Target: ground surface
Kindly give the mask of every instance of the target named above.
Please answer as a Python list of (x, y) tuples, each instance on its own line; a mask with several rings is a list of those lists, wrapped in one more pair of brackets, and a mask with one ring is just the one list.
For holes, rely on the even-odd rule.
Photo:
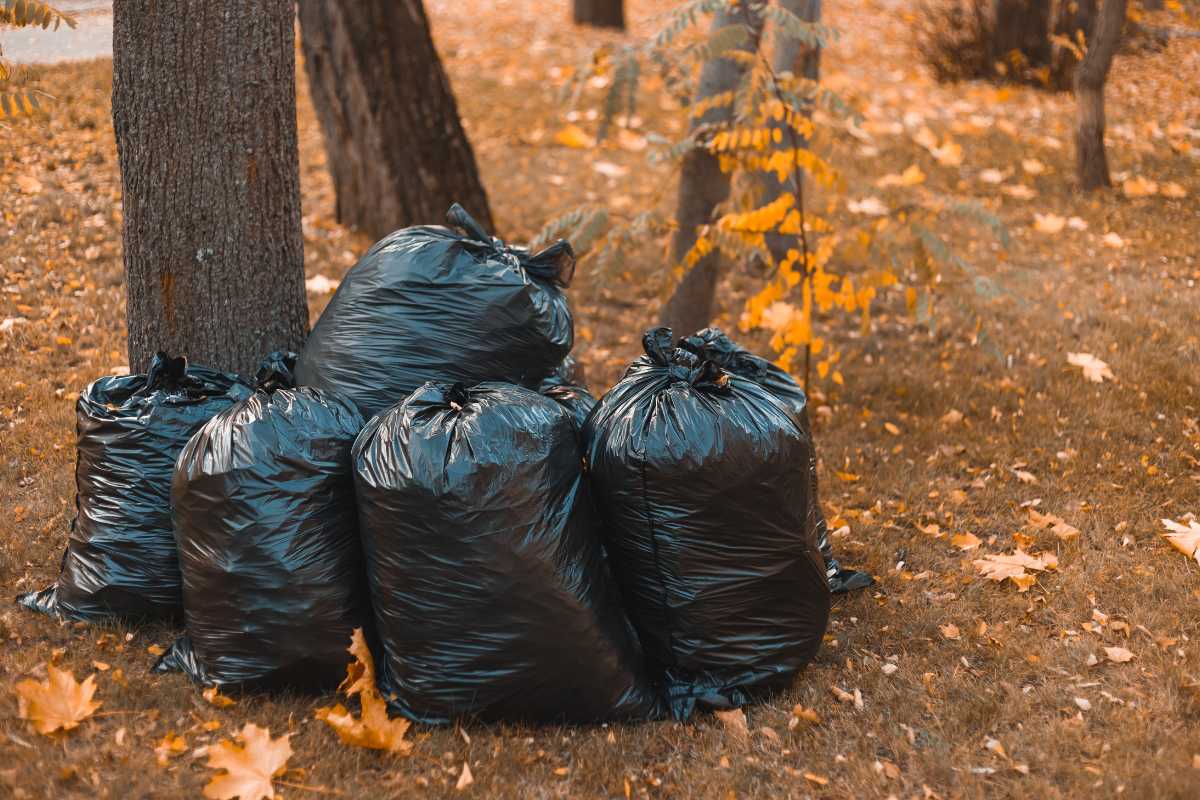
[[(311, 714), (330, 698), (259, 697), (217, 710), (181, 677), (152, 677), (148, 647), (168, 645), (175, 630), (63, 626), (7, 605), (0, 618), (0, 795), (23, 797), (195, 797), (212, 773), (190, 752), (158, 767), (152, 749), (172, 730), (198, 749), (252, 721), (295, 736), (286, 796), (451, 796), (465, 760), (475, 777), (462, 796), (681, 797), (1196, 797), (1200, 792), (1199, 568), (1161, 540), (1159, 519), (1200, 512), (1200, 159), (1200, 39), (1174, 39), (1166, 50), (1121, 57), (1110, 93), (1110, 157), (1118, 177), (1180, 183), (1184, 198), (1081, 195), (1071, 186), (1071, 98), (980, 86), (938, 87), (927, 81), (909, 47), (900, 7), (875, 0), (836, 0), (827, 20), (845, 32), (824, 63), (830, 84), (864, 113), (869, 140), (831, 139), (826, 153), (846, 175), (848, 199), (887, 195), (874, 181), (917, 162), (938, 191), (977, 199), (1005, 220), (1013, 238), (1007, 250), (951, 217), (938, 230), (1004, 289), (984, 310), (982, 335), (950, 285), (935, 334), (907, 319), (899, 296), (881, 297), (870, 337), (835, 319), (827, 332), (842, 350), (845, 386), (815, 386), (825, 498), (842, 558), (878, 575), (876, 588), (838, 601), (825, 648), (790, 692), (748, 712), (751, 736), (742, 743), (714, 719), (596, 728), (468, 727), (467, 731), (417, 730), (414, 756), (404, 759), (343, 747)], [(0, 319), (24, 318), (0, 334), (0, 585), (6, 597), (53, 579), (73, 506), (73, 392), (125, 361), (117, 168), (108, 105), (110, 66), (98, 62), (49, 68), (41, 80), (60, 102), (49, 122), (15, 125), (4, 133)], [(556, 100), (558, 77), (611, 35), (576, 30), (532, 0), (489, 3), (436, 1), (430, 9), (503, 235), (518, 240), (582, 201), (604, 201), (628, 213), (656, 203), (669, 212), (673, 193), (670, 167), (646, 167), (643, 152), (618, 147), (597, 152), (554, 145), (566, 111)], [(582, 274), (571, 292), (591, 383), (603, 391), (635, 353), (665, 286), (663, 242), (642, 245), (621, 274)], [(42, 738), (17, 719), (11, 686), (54, 659), (81, 677), (97, 669), (102, 712), (66, 737)], [(369, 243), (337, 226), (317, 128), (302, 87), (300, 111), (308, 272), (337, 279)], [(1025, 592), (979, 578), (970, 560), (1018, 546), (1058, 555), (1059, 566)], [(943, 167), (911, 138), (922, 125), (957, 138), (965, 150), (961, 166)], [(641, 103), (644, 127), (679, 134), (683, 119), (651, 82)], [(1082, 532), (1070, 541), (1030, 527), (1023, 504), (1036, 502)], [(1116, 380), (1094, 385), (1067, 363), (1067, 352), (1090, 352), (1110, 364)], [(752, 280), (737, 277), (723, 291), (727, 324), (735, 321)], [(979, 178), (989, 168), (1037, 193), (1020, 200)], [(1034, 229), (1035, 212), (1082, 220), (1053, 236)], [(631, 3), (635, 36), (657, 29), (649, 1)], [(817, 710), (821, 723), (786, 726), (795, 703)], [(839, 702), (830, 687), (862, 694), (862, 707)], [(591, 168), (596, 159), (629, 169), (611, 178)], [(1133, 660), (1111, 663), (1104, 647), (1126, 648)], [(952, 536), (978, 536), (980, 546), (962, 552)], [(1026, 172), (1022, 159), (1040, 160), (1044, 172)], [(1102, 243), (1116, 232), (1124, 247)]]

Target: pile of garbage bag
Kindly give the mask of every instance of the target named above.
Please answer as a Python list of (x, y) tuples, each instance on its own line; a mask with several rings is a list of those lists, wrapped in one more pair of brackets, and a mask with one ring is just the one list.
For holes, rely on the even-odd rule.
[(277, 354), (260, 369), (255, 393), (212, 418), (193, 436), (178, 458), (171, 492), (186, 615), (186, 635), (177, 640), (157, 664), (156, 671), (185, 670), (197, 683), (240, 688), (290, 688), (331, 691), (345, 673), (347, 643), (354, 629), (369, 624), (370, 608), (362, 568), (350, 450), (364, 420), (349, 399), (319, 389), (291, 387), (294, 355)]
[(108, 619), (178, 619), (183, 613), (180, 576), (170, 509), (170, 489), (176, 458), (196, 430), (214, 416), (250, 395), (252, 389), (237, 376), (218, 372), (159, 352), (145, 374), (103, 377), (90, 384), (77, 400), (76, 511), (57, 581), (43, 590), (22, 595), (17, 601), (26, 607), (72, 620), (96, 622)]
[(456, 204), (447, 215), (453, 227), (417, 226), (385, 236), (350, 270), (300, 354), (272, 353), (251, 381), (158, 354), (146, 374), (101, 378), (78, 399), (77, 512), (57, 583), (17, 599), (30, 608), (74, 620), (183, 619), (184, 631), (154, 667), (157, 672), (182, 671), (199, 684), (239, 690), (331, 691), (345, 674), (352, 631), (361, 627), (378, 665), (378, 686), (394, 712), (433, 725), (464, 718), (562, 723), (689, 716), (698, 708), (735, 708), (788, 685), (817, 652), (828, 621), (832, 593), (870, 585), (871, 577), (837, 565), (817, 495), (816, 459), (805, 394), (790, 376), (712, 327), (674, 342), (669, 328), (650, 329), (643, 337), (644, 352), (598, 402), (573, 355), (572, 315), (563, 294), (576, 262), (563, 240), (535, 253), (493, 238)]

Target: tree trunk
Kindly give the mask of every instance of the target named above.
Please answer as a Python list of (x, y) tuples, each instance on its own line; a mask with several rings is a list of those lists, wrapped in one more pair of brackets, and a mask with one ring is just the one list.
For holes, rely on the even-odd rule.
[[(676, 222), (678, 226), (672, 241), (671, 254), (673, 264), (679, 265), (696, 242), (698, 228), (713, 221), (714, 209), (729, 198), (731, 176), (721, 171), (718, 158), (702, 146), (687, 152), (682, 161), (677, 198)], [(686, 272), (661, 312), (661, 324), (672, 328), (678, 335), (688, 335), (709, 324), (713, 316), (715, 290), (722, 262), (719, 252), (715, 250), (702, 258)], [(744, 73), (744, 68), (731, 59), (717, 58), (703, 64), (694, 102), (736, 89)], [(709, 110), (701, 116), (692, 118), (691, 129), (694, 135), (703, 127), (727, 123), (732, 120), (733, 106), (726, 104)], [(746, 10), (735, 8), (717, 12), (712, 23), (712, 30), (744, 24)], [(741, 47), (749, 53), (757, 51), (762, 20), (755, 18), (756, 30)]]
[(329, 167), (337, 194), (337, 220), (378, 238), (402, 226), (441, 222), (452, 202), (459, 202), (489, 231), (495, 227), (470, 143), (463, 128), (454, 95), (432, 39), (429, 24), (420, 0), (299, 0), (304, 59), (314, 106), (323, 130)]
[(614, 28), (623, 30), (625, 26), (623, 4), (623, 0), (573, 0), (573, 20), (575, 24)]
[(1119, 44), (1126, 15), (1126, 0), (1104, 0), (1094, 32), (1089, 38), (1087, 50), (1075, 73), (1075, 88), (1078, 104), (1078, 126), (1076, 134), (1077, 174), (1081, 188), (1088, 191), (1111, 185), (1104, 145), (1105, 120), (1103, 92), (1112, 61)]
[(131, 371), (144, 370), (155, 351), (164, 350), (219, 369), (253, 374), (258, 359), (272, 349), (299, 349), (307, 329), (295, 103), (294, 10), (288, 0), (264, 0), (250, 13), (231, 13), (224, 4), (193, 0), (114, 0), (113, 118), (122, 177), (129, 364)]
[[(774, 38), (771, 58), (772, 68), (776, 75), (787, 73), (813, 81), (819, 80), (821, 51), (819, 47), (811, 47), (794, 37), (782, 35), (778, 31)], [(774, 173), (762, 172), (760, 176), (762, 183), (761, 205), (771, 202), (785, 191), (790, 191), (799, 199), (803, 186), (797, 186), (795, 172), (781, 182)], [(818, 23), (821, 18), (821, 0), (779, 0), (779, 5), (806, 22)], [(766, 235), (766, 244), (776, 262), (786, 255), (787, 250), (797, 247), (796, 236), (771, 232)], [(779, 130), (780, 142), (774, 147), (787, 150), (793, 147), (808, 148), (808, 141), (782, 121), (776, 121), (772, 127)]]

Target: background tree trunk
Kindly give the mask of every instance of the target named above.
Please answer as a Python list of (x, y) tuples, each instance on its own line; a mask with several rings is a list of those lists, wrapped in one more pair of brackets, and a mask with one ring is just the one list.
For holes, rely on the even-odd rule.
[(294, 9), (289, 0), (264, 0), (250, 13), (230, 13), (224, 4), (195, 0), (114, 0), (113, 118), (122, 177), (129, 364), (131, 371), (143, 370), (156, 350), (164, 350), (216, 368), (252, 374), (259, 358), (272, 349), (298, 349), (305, 336), (308, 318), (303, 266), (295, 98)]
[(623, 0), (573, 0), (573, 20), (575, 24), (621, 29), (625, 28)]
[(1078, 125), (1076, 135), (1077, 175), (1082, 189), (1091, 190), (1111, 185), (1104, 144), (1105, 118), (1103, 92), (1112, 61), (1119, 44), (1126, 15), (1126, 0), (1104, 0), (1093, 34), (1089, 37), (1087, 50), (1075, 73), (1075, 89), (1078, 105)]
[[(683, 157), (678, 188), (676, 217), (677, 229), (672, 240), (671, 255), (673, 265), (679, 265), (697, 240), (697, 228), (713, 221), (714, 210), (730, 196), (731, 176), (721, 171), (717, 156), (698, 146)], [(715, 291), (722, 261), (719, 251), (714, 251), (701, 259), (685, 274), (661, 312), (661, 324), (670, 327), (680, 336), (688, 335), (709, 324), (713, 316)], [(745, 68), (729, 59), (716, 58), (703, 65), (694, 102), (737, 88)], [(733, 114), (733, 105), (722, 105), (691, 119), (691, 129), (694, 135), (701, 127), (731, 122)], [(743, 25), (746, 12), (739, 8), (716, 13), (712, 23), (712, 31), (732, 25)], [(755, 30), (740, 49), (756, 52), (761, 34), (761, 19), (754, 18)]]
[[(993, 23), (994, 27), (989, 45), (991, 62), (1004, 64), (1011, 75), (1021, 66), (1041, 67), (1049, 63), (1051, 55), (1050, 31), (1051, 5), (1050, 0), (993, 0)], [(1014, 59), (1025, 61), (1024, 65), (1014, 63)], [(1013, 56), (1014, 51), (1020, 55)]]
[(453, 202), (459, 202), (490, 232), (495, 227), (471, 146), (464, 131), (452, 90), (432, 40), (428, 21), (420, 0), (300, 0), (299, 7), (304, 58), (313, 102), (323, 130), (329, 167), (337, 193), (337, 220), (378, 237), (406, 225), (440, 223)]

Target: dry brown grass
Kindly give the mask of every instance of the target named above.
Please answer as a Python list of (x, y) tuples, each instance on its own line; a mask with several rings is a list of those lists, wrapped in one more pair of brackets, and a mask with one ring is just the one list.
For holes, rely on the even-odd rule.
[[(463, 796), (676, 797), (1194, 797), (1200, 794), (1200, 739), (1199, 570), (1160, 541), (1157, 520), (1200, 511), (1200, 265), (1197, 161), (1146, 130), (1146, 123), (1200, 125), (1199, 43), (1178, 40), (1164, 53), (1120, 61), (1110, 96), (1114, 170), (1185, 184), (1186, 200), (1079, 197), (1070, 184), (1070, 99), (968, 86), (937, 88), (917, 73), (895, 10), (871, 0), (840, 0), (826, 14), (848, 34), (825, 62), (831, 84), (878, 121), (916, 111), (941, 134), (979, 113), (1016, 126), (957, 135), (967, 153), (963, 168), (941, 168), (907, 137), (877, 133), (872, 155), (851, 140), (827, 142), (854, 198), (877, 193), (873, 179), (917, 161), (938, 191), (978, 198), (1014, 231), (1008, 252), (948, 217), (941, 232), (1004, 287), (1004, 298), (984, 306), (987, 338), (978, 340), (950, 290), (936, 335), (908, 321), (897, 298), (882, 299), (869, 341), (836, 322), (847, 387), (821, 386), (819, 430), (828, 509), (850, 526), (836, 544), (845, 559), (879, 575), (878, 587), (838, 602), (826, 648), (788, 693), (749, 711), (752, 738), (739, 745), (713, 719), (589, 728), (468, 727), (469, 741), (452, 730), (417, 730), (415, 756), (399, 759), (342, 747), (311, 713), (329, 698), (258, 697), (215, 710), (180, 676), (150, 676), (148, 646), (168, 644), (174, 630), (64, 626), (5, 605), (0, 611), (0, 797), (196, 797), (210, 772), (188, 754), (159, 768), (152, 748), (172, 729), (196, 748), (251, 721), (294, 734), (291, 781), (353, 797), (450, 796), (463, 760), (470, 760), (476, 783)], [(4, 158), (1, 317), (29, 317), (0, 343), (0, 585), (7, 596), (53, 579), (72, 508), (72, 392), (124, 360), (118, 184), (108, 112), (108, 64), (53, 68), (43, 81), (62, 101), (49, 124), (14, 126)], [(547, 69), (574, 65), (589, 46), (612, 35), (568, 30), (559, 7), (547, 15), (531, 0), (514, 0), (484, 14), (479, 3), (434, 3), (431, 9), (503, 233), (518, 239), (578, 203), (602, 198), (628, 210), (671, 203), (670, 171), (642, 165), (642, 154), (611, 150), (601, 156), (632, 169), (612, 182), (588, 168), (595, 155), (547, 144), (561, 121)], [(601, 389), (616, 379), (660, 299), (663, 243), (650, 242), (623, 275), (583, 275), (572, 291), (590, 378)], [(1036, 499), (1083, 531), (1072, 544), (1041, 533), (1034, 548), (1057, 550), (1061, 565), (1025, 594), (977, 578), (966, 555), (916, 526), (976, 533), (989, 553), (1011, 548), (1024, 520), (1019, 503)], [(16, 718), (10, 685), (41, 672), (59, 649), (58, 661), (82, 676), (99, 660), (112, 666), (98, 677), (104, 714), (63, 738), (38, 737)], [(307, 270), (337, 278), (368, 243), (336, 226), (313, 115), (301, 97)], [(1012, 200), (975, 178), (982, 168), (1010, 169), (1040, 194), (1032, 201)], [(1088, 385), (1065, 361), (1067, 351), (1092, 352), (1111, 363), (1117, 382)], [(1048, 238), (1031, 230), (1034, 211), (1081, 217), (1090, 227)], [(648, 126), (665, 127), (674, 107), (650, 86), (641, 110)], [(787, 731), (788, 712), (797, 701), (818, 710), (824, 722)], [(1134, 651), (1132, 663), (1086, 665), (1107, 643)], [(737, 275), (726, 287), (727, 324), (753, 279)], [(863, 710), (836, 702), (833, 686), (863, 692)], [(1085, 630), (1095, 609), (1131, 627)], [(632, 2), (632, 17), (643, 32), (654, 3)], [(1111, 229), (1130, 241), (1123, 250), (1104, 248), (1098, 238)], [(1050, 171), (1022, 178), (1020, 160), (1037, 157)], [(1009, 469), (1021, 461), (1039, 482), (1022, 484)], [(43, 191), (24, 194), (14, 179), (36, 176)], [(939, 422), (951, 407), (966, 415), (957, 426)], [(210, 718), (223, 724), (214, 735), (195, 727)], [(834, 468), (862, 476), (851, 484), (834, 478)], [(888, 677), (879, 668), (890, 657), (900, 668)], [(984, 747), (989, 738), (1002, 743), (1006, 757)], [(824, 787), (802, 777), (806, 771), (829, 779)], [(287, 797), (323, 796), (288, 787)]]

